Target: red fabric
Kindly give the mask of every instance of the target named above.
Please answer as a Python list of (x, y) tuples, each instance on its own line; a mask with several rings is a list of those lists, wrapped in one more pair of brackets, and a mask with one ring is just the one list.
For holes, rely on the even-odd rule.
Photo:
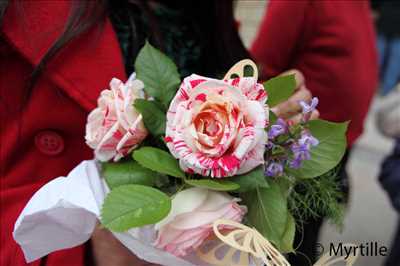
[[(96, 104), (100, 91), (108, 86), (109, 80), (113, 77), (126, 80), (121, 53), (115, 34), (108, 20), (103, 30), (94, 29), (70, 43), (51, 62), (32, 92), (22, 112), (18, 112), (33, 68), (61, 32), (69, 11), (71, 1), (20, 1), (18, 8), (13, 1), (6, 12), (0, 35), (0, 97), (1, 145), (0, 150), (1, 180), (1, 225), (0, 266), (17, 266), (26, 265), (22, 252), (12, 237), (12, 230), (17, 217), (31, 196), (45, 183), (58, 176), (64, 176), (81, 161), (93, 157), (92, 152), (84, 143), (84, 133), (87, 114)], [(30, 265), (78, 266), (84, 264), (84, 247), (81, 246), (51, 254), (44, 260), (35, 262)], [(44, 131), (46, 136), (53, 136), (57, 145), (62, 144), (62, 149), (48, 153), (42, 151), (52, 146), (53, 142), (38, 145), (36, 139), (42, 140)]]
[(263, 73), (269, 78), (289, 69), (295, 68), (301, 70), (306, 78), (306, 86), (316, 96), (320, 99), (319, 109), (323, 119), (334, 121), (342, 121), (351, 120), (348, 132), (348, 142), (351, 146), (363, 130), (363, 123), (375, 90), (377, 86), (377, 58), (375, 46), (375, 35), (368, 1), (324, 1), (320, 0), (294, 1), (270, 0), (268, 5), (257, 36), (251, 48), (251, 52), (256, 61), (262, 65)]

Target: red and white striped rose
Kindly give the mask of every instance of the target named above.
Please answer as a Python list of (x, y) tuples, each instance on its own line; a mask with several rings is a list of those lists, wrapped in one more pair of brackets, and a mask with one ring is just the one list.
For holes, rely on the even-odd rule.
[(113, 78), (110, 83), (110, 89), (103, 90), (98, 100), (98, 107), (91, 112), (88, 117), (88, 121), (86, 127), (86, 142), (90, 147), (94, 149), (96, 159), (103, 161), (107, 161), (111, 159), (116, 161), (125, 156), (144, 140), (148, 133), (142, 120), (142, 116), (133, 106), (135, 99), (144, 97), (144, 93), (143, 89), (144, 85), (142, 81), (135, 79), (130, 80), (125, 84), (120, 80)]
[(264, 162), (264, 153), (266, 138), (265, 128), (268, 122), (268, 112), (266, 104), (267, 95), (263, 86), (254, 79), (249, 77), (226, 80), (217, 80), (196, 75), (192, 75), (184, 79), (177, 94), (172, 101), (167, 114), (166, 141), (168, 147), (175, 158), (179, 159), (181, 168), (188, 173), (196, 173), (204, 176), (223, 177), (246, 173)]

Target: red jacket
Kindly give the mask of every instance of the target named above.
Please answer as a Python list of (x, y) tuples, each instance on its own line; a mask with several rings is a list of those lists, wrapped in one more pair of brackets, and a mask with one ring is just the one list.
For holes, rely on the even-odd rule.
[(342, 121), (351, 120), (348, 132), (348, 142), (351, 146), (363, 130), (363, 123), (376, 88), (378, 75), (377, 58), (375, 46), (375, 35), (368, 1), (324, 1), (320, 0), (294, 1), (270, 0), (267, 5), (266, 13), (261, 24), (259, 31), (251, 50), (253, 57), (262, 65), (264, 74), (269, 78), (289, 69), (294, 68), (301, 70), (306, 78), (306, 85), (320, 100), (319, 109), (323, 119), (334, 121)]
[[(0, 266), (13, 266), (26, 265), (22, 252), (12, 237), (12, 230), (17, 217), (31, 196), (43, 185), (55, 177), (64, 176), (81, 161), (93, 157), (92, 152), (85, 144), (84, 138), (86, 118), (89, 111), (95, 107), (100, 91), (107, 87), (110, 79), (116, 77), (122, 80), (126, 79), (122, 57), (116, 36), (109, 21), (107, 21), (103, 30), (95, 29), (71, 42), (50, 63), (31, 94), (21, 113), (19, 108), (26, 91), (27, 82), (34, 67), (50, 46), (61, 33), (69, 11), (71, 1), (19, 1), (22, 8), (15, 7), (13, 1), (7, 10), (0, 33), (0, 97), (1, 145), (0, 149), (1, 203), (1, 225)], [(30, 265), (76, 266), (84, 264), (84, 246), (50, 254), (45, 260), (35, 262)]]

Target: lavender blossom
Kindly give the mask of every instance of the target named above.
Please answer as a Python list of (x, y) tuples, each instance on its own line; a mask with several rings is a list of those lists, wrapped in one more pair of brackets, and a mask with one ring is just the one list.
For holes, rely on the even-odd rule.
[(303, 131), (299, 140), (298, 141), (299, 144), (302, 145), (317, 146), (319, 144), (319, 140), (317, 139), (313, 136), (307, 131)]
[(291, 145), (291, 149), (293, 153), (294, 157), (293, 160), (290, 161), (289, 166), (296, 169), (301, 167), (303, 161), (306, 160), (310, 160), (311, 156), (310, 151), (310, 145), (304, 144), (295, 143)]
[(304, 101), (300, 101), (299, 104), (301, 105), (302, 109), (302, 113), (305, 114), (310, 113), (315, 110), (317, 105), (318, 105), (319, 101), (317, 97), (313, 97), (310, 104), (309, 104)]
[(293, 159), (289, 162), (289, 166), (292, 168), (297, 169), (301, 167), (304, 160), (310, 160), (311, 158), (310, 150), (312, 146), (317, 146), (319, 143), (318, 139), (311, 135), (309, 131), (305, 130), (303, 130), (300, 137), (297, 142), (291, 145), (291, 150), (293, 153)]
[(303, 161), (299, 158), (295, 158), (289, 162), (289, 167), (293, 169), (299, 169), (302, 165)]
[(312, 113), (316, 108), (319, 102), (318, 98), (317, 97), (313, 97), (310, 104), (309, 104), (304, 101), (300, 101), (299, 104), (301, 105), (302, 109), (303, 119), (302, 117), (303, 122), (307, 122), (310, 118)]
[(287, 122), (280, 118), (278, 118), (275, 124), (271, 126), (271, 127), (268, 133), (268, 137), (271, 139), (273, 139), (278, 136), (284, 134), (288, 132), (288, 127)]
[(267, 141), (266, 145), (265, 143), (266, 150), (272, 150), (274, 146), (274, 143), (271, 141)]
[(265, 175), (270, 177), (274, 177), (281, 176), (283, 173), (283, 164), (279, 162), (273, 162), (275, 161), (271, 162), (270, 162), (265, 171)]

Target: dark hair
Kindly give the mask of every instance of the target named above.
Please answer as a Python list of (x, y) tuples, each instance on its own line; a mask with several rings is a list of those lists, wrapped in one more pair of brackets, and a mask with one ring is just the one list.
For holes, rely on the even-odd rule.
[[(237, 27), (233, 15), (233, 5), (232, 0), (201, 0), (199, 1), (176, 1), (174, 4), (182, 6), (186, 12), (188, 12), (195, 22), (200, 30), (204, 51), (207, 51), (207, 56), (203, 56), (202, 62), (205, 69), (210, 69), (211, 71), (226, 70), (238, 60), (250, 57), (238, 34)], [(49, 49), (32, 72), (31, 83), (31, 89), (42, 72), (47, 63), (69, 42), (79, 35), (83, 34), (96, 25), (104, 23), (107, 13), (109, 0), (92, 0), (90, 1), (82, 0), (80, 1), (73, 1), (72, 10), (62, 33)], [(8, 7), (10, 0), (0, 0), (0, 26)], [(140, 0), (124, 0), (136, 3), (143, 9), (144, 13), (148, 13), (148, 1)], [(154, 44), (162, 49), (162, 45), (158, 43)], [(166, 1), (170, 3), (175, 1)]]
[(203, 50), (207, 52), (202, 58), (205, 70), (205, 74), (209, 75), (221, 71), (224, 73), (232, 66), (241, 59), (250, 58), (250, 56), (241, 39), (238, 33), (238, 25), (234, 18), (234, 9), (232, 0), (201, 0), (199, 1), (185, 1), (186, 9), (197, 23), (201, 30), (201, 38), (203, 42)]

